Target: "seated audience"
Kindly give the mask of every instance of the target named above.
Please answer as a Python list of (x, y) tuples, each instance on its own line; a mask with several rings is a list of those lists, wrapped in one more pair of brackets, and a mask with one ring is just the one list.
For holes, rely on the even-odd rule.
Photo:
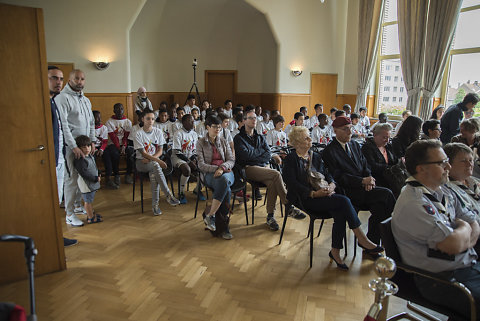
[(370, 129), (370, 131), (374, 132), (373, 131), (373, 130), (377, 124), (387, 123), (388, 121), (388, 115), (385, 113), (380, 113), (378, 116), (379, 119), (378, 120)]
[(184, 109), (185, 114), (190, 114), (193, 108), (195, 108), (199, 109), (198, 106), (195, 105), (196, 99), (195, 101), (195, 97), (193, 94), (189, 94), (187, 97), (187, 102), (185, 106), (183, 107)]
[[(297, 206), (300, 201), (308, 212), (313, 213), (319, 213), (319, 211), (326, 211), (334, 218), (334, 223), (332, 229), (332, 245), (329, 256), (336, 264), (339, 269), (348, 270), (348, 266), (343, 261), (340, 255), (340, 251), (343, 247), (342, 243), (345, 236), (345, 229), (346, 221), (357, 238), (359, 246), (365, 249), (368, 253), (375, 254), (382, 252), (383, 248), (375, 244), (368, 239), (360, 228), (361, 223), (348, 197), (341, 195), (335, 193), (336, 185), (332, 177), (327, 171), (322, 161), (320, 154), (310, 151), (312, 144), (308, 129), (302, 126), (292, 128), (289, 135), (289, 141), (296, 151), (291, 153), (285, 158), (283, 170), (283, 177), (287, 187), (287, 199)], [(311, 172), (315, 172), (318, 178), (317, 180), (318, 184), (312, 185), (309, 181), (309, 176)]]
[(261, 116), (262, 114), (262, 107), (260, 106), (256, 106), (255, 109), (255, 113), (257, 117), (257, 122), (259, 122), (263, 120), (263, 116)]
[(163, 145), (165, 144), (164, 135), (160, 129), (153, 127), (155, 121), (155, 117), (153, 111), (147, 110), (144, 114), (143, 121), (144, 125), (135, 132), (134, 147), (136, 151), (136, 163), (135, 165), (138, 171), (144, 172), (148, 172), (151, 186), (152, 202), (152, 210), (154, 215), (161, 215), (162, 212), (159, 206), (159, 187), (165, 193), (167, 202), (174, 207), (180, 203), (172, 194), (168, 186), (164, 175), (162, 169), (167, 168), (167, 164), (163, 161), (160, 158), (163, 152)]
[[(240, 113), (241, 114), (243, 114), (243, 106), (241, 107), (237, 106), (233, 108), (232, 113), (231, 121), (229, 123), (229, 127), (228, 127), (233, 136), (234, 131), (238, 130), (238, 121), (236, 121), (236, 115)], [(243, 120), (243, 117), (242, 118)]]
[(319, 117), (322, 113), (323, 115), (323, 106), (324, 105), (316, 103), (314, 107), (315, 115), (313, 115), (310, 119), (310, 128), (312, 129), (318, 126), (319, 124)]
[(370, 121), (368, 116), (367, 115), (367, 108), (365, 107), (360, 107), (359, 109), (360, 119), (359, 121), (362, 126), (366, 128), (367, 132), (370, 128)]
[(280, 112), (277, 110), (272, 110), (270, 116), (270, 118), (269, 125), (271, 129), (275, 128), (274, 124), (273, 123), (273, 118), (280, 115)]
[(361, 145), (364, 143), (368, 133), (365, 127), (360, 123), (360, 119), (359, 115), (355, 113), (351, 113), (350, 116), (352, 123), (352, 139), (359, 143)]
[(455, 142), (462, 143), (468, 146), (473, 149), (473, 148), (477, 148), (480, 141), (480, 137), (479, 132), (480, 128), (478, 120), (472, 118), (463, 120), (460, 124), (460, 134), (452, 137), (451, 142)]
[(397, 124), (393, 133), (392, 137), (394, 137), (398, 134), (403, 123), (409, 116), (412, 116), (412, 112), (410, 110), (406, 110), (402, 112), (402, 121)]
[(97, 168), (94, 157), (91, 153), (92, 143), (89, 137), (84, 135), (81, 135), (75, 138), (77, 147), (80, 148), (85, 156), (74, 159), (74, 168), (79, 172), (78, 181), (78, 185), (84, 202), (84, 206), (87, 216), (87, 224), (98, 223), (103, 221), (101, 216), (99, 214), (95, 214), (92, 203), (93, 203), (95, 194), (98, 189), (100, 189), (100, 174)]
[(405, 153), (408, 146), (415, 141), (419, 140), (420, 136), (420, 131), (422, 127), (422, 121), (419, 117), (415, 116), (410, 116), (403, 122), (402, 126), (396, 136), (392, 140), (393, 151), (396, 157), (399, 159), (405, 156)]
[[(444, 152), (440, 140), (421, 140), (413, 143), (406, 151), (406, 168), (411, 175), (396, 204), (392, 218), (392, 231), (403, 262), (414, 267), (426, 270), (432, 273), (438, 273), (447, 280), (453, 278), (462, 283), (471, 291), (476, 301), (477, 311), (480, 307), (480, 265), (477, 261), (477, 254), (473, 248), (477, 241), (480, 229), (474, 214), (470, 211), (463, 209), (456, 199), (443, 185), (448, 181), (448, 175), (450, 168), (447, 156)], [(469, 314), (470, 308), (468, 300), (456, 289), (417, 275), (414, 280), (420, 293), (428, 300), (455, 310), (462, 315)]]
[(304, 121), (303, 126), (307, 127), (309, 130), (312, 127), (310, 123), (310, 117), (308, 115), (308, 110), (306, 106), (302, 106), (301, 108), (300, 106), (299, 112), (301, 112), (304, 116)]
[(126, 156), (126, 166), (127, 164), (125, 180), (127, 184), (133, 184), (133, 179), (131, 175), (133, 170), (132, 157), (134, 150), (133, 148), (128, 148), (128, 138), (130, 134), (132, 126), (131, 122), (124, 114), (124, 106), (120, 103), (114, 104), (114, 114), (106, 123), (106, 127), (108, 128), (109, 144), (103, 154), (103, 159), (105, 166), (105, 172), (107, 186), (112, 185), (110, 178), (113, 170), (114, 180), (114, 184), (118, 186), (120, 185), (119, 165), (120, 160), (120, 156)]
[(240, 131), (240, 130), (244, 125), (244, 113), (242, 112), (240, 112), (236, 114), (234, 118), (235, 121), (230, 123), (234, 123), (236, 124), (235, 128), (232, 132), (232, 137), (235, 137)]
[[(196, 172), (197, 168), (196, 163), (196, 147), (198, 139), (198, 135), (193, 129), (193, 118), (190, 114), (186, 114), (181, 118), (182, 127), (174, 133), (172, 151), (172, 164), (174, 168), (179, 168), (181, 172), (180, 183), (180, 193), (179, 198), (180, 204), (186, 204), (187, 200), (185, 196), (185, 186), (189, 179), (192, 172)], [(195, 193), (199, 193), (199, 199), (204, 201), (205, 199), (201, 191), (201, 186), (198, 182)]]
[(211, 108), (211, 105), (208, 100), (204, 100), (201, 105), (201, 119), (204, 121), (206, 118), (206, 113), (207, 109)]
[(135, 112), (138, 114), (146, 109), (153, 111), (153, 107), (150, 101), (147, 96), (147, 92), (145, 88), (144, 87), (140, 87), (137, 91), (137, 96), (135, 100)]
[(345, 106), (344, 104), (342, 108), (343, 110), (344, 112), (345, 110), (345, 115), (346, 117), (350, 117), (352, 110), (351, 106), (349, 104), (345, 104)]
[(158, 115), (155, 122), (153, 126), (163, 131), (165, 142), (168, 144), (170, 142), (173, 137), (172, 133), (171, 132), (171, 125), (172, 123), (168, 121), (168, 114), (167, 109), (160, 109)]
[(163, 109), (167, 110), (168, 108), (168, 103), (166, 101), (162, 101), (159, 106), (159, 109), (154, 111), (155, 116), (157, 119), (159, 115), (159, 111)]
[(386, 177), (386, 170), (392, 166), (396, 165), (398, 162), (398, 158), (394, 156), (392, 145), (390, 141), (391, 132), (393, 128), (391, 124), (387, 123), (383, 123), (375, 127), (373, 131), (373, 137), (367, 138), (365, 143), (362, 147), (362, 152), (366, 159), (371, 171), (371, 173), (375, 180), (377, 186), (380, 186), (392, 189)]
[(198, 124), (201, 120), (201, 118), (200, 111), (198, 107), (196, 107), (192, 109), (192, 113), (191, 111), (194, 120), (194, 124)]
[(176, 110), (176, 121), (172, 122), (170, 131), (173, 137), (177, 131), (179, 131), (182, 127), (182, 119), (183, 117), (186, 113), (184, 107), (177, 107)]
[(368, 210), (372, 213), (369, 219), (367, 237), (375, 243), (380, 243), (379, 223), (391, 216), (395, 202), (395, 198), (390, 190), (386, 188), (376, 186), (375, 180), (372, 176), (366, 159), (362, 154), (360, 146), (357, 142), (351, 140), (352, 130), (351, 120), (346, 117), (342, 116), (335, 119), (332, 125), (334, 129), (336, 136), (328, 146), (323, 151), (323, 159), (329, 171), (332, 175), (337, 185), (344, 190), (346, 196), (348, 196), (354, 206), (362, 210)]
[[(257, 120), (255, 112), (251, 110), (244, 114), (244, 126), (240, 129), (240, 133), (234, 137), (236, 163), (245, 168), (246, 177), (250, 180), (261, 182), (267, 186), (267, 201), (266, 205), (267, 215), (267, 224), (271, 230), (276, 231), (280, 228), (274, 217), (275, 207), (277, 196), (279, 196), (286, 209), (286, 215), (293, 215), (294, 218), (300, 219), (305, 218), (305, 215), (293, 209), (293, 206), (287, 201), (286, 194), (286, 190), (280, 172), (267, 167), (272, 157), (270, 148), (266, 142), (264, 136), (258, 134), (255, 129)], [(279, 155), (272, 155), (276, 158), (281, 161)], [(257, 190), (254, 197), (258, 197)]]
[(285, 132), (287, 136), (292, 128), (292, 127), (299, 126), (303, 126), (304, 122), (304, 114), (300, 112), (296, 112), (294, 115), (294, 119), (286, 126)]
[(222, 123), (221, 122), (222, 129), (219, 134), (222, 138), (226, 140), (229, 145), (230, 145), (232, 152), (234, 152), (234, 149), (233, 138), (229, 129), (228, 130), (229, 124), (232, 121), (228, 115), (224, 113), (219, 113), (218, 116)]
[(334, 107), (330, 109), (330, 117), (328, 119), (328, 125), (331, 126), (331, 125), (335, 119), (335, 114), (338, 110), (338, 109)]
[(233, 109), (232, 111), (233, 105), (232, 100), (228, 99), (224, 102), (224, 113), (227, 114), (231, 119), (233, 116)]
[(342, 116), (346, 117), (346, 112), (343, 110), (337, 110), (335, 113), (335, 118), (341, 117)]
[(321, 114), (317, 116), (313, 116), (313, 117), (317, 117), (318, 121), (318, 123), (315, 127), (314, 125), (311, 135), (313, 143), (317, 143), (327, 145), (331, 140), (333, 136), (332, 133), (332, 127), (328, 125), (328, 116), (325, 114)]
[(432, 112), (432, 114), (430, 118), (431, 119), (441, 120), (442, 117), (445, 112), (445, 106), (441, 105), (438, 105)]
[(439, 139), (441, 134), (440, 121), (436, 119), (429, 119), (424, 122), (422, 126), (422, 130), (421, 139)]
[(449, 171), (449, 180), (446, 184), (454, 193), (455, 195), (467, 208), (476, 213), (477, 217), (477, 222), (480, 218), (480, 180), (474, 177), (472, 177), (474, 164), (474, 157), (473, 152), (467, 145), (460, 143), (450, 143), (444, 146), (444, 150), (448, 158), (451, 168)]
[(107, 146), (108, 142), (108, 131), (107, 127), (103, 124), (101, 122), (101, 115), (100, 111), (95, 110), (93, 111), (92, 112), (94, 117), (95, 123), (95, 135), (96, 139), (95, 144), (95, 155), (99, 157), (101, 157), (103, 154)]
[(273, 120), (274, 128), (268, 131), (266, 137), (267, 144), (272, 147), (286, 147), (287, 145), (287, 137), (284, 131), (283, 132), (284, 122), (284, 117), (280, 115), (277, 115)]
[[(215, 222), (215, 214), (223, 202), (229, 205), (231, 194), (230, 188), (233, 184), (235, 179), (232, 169), (235, 164), (235, 159), (229, 145), (225, 139), (218, 134), (222, 129), (221, 120), (214, 116), (209, 116), (205, 122), (207, 132), (205, 137), (200, 138), (197, 145), (198, 163), (199, 170), (205, 174), (204, 179), (206, 185), (213, 189), (213, 199), (211, 207), (204, 220), (207, 228), (214, 231), (216, 229)], [(228, 228), (221, 234), (222, 238), (229, 240), (233, 238)]]
[(257, 122), (257, 127), (256, 129), (259, 134), (266, 136), (268, 131), (272, 129), (274, 129), (273, 128), (270, 121), (270, 113), (267, 109), (262, 112), (262, 116), (263, 120)]

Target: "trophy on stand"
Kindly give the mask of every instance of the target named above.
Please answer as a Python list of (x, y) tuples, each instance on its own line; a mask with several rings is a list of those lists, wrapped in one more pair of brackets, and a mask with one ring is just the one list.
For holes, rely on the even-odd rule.
[(375, 292), (375, 301), (370, 308), (368, 313), (364, 320), (365, 321), (386, 321), (387, 313), (388, 312), (389, 296), (394, 295), (398, 292), (398, 286), (393, 282), (388, 279), (395, 275), (396, 269), (396, 265), (393, 259), (386, 257), (380, 257), (375, 262), (375, 272), (379, 277), (371, 280), (369, 283), (369, 288)]

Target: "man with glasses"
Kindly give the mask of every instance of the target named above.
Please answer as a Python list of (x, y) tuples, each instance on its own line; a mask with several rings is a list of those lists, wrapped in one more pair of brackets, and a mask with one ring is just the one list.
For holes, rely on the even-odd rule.
[[(371, 171), (358, 143), (351, 140), (352, 134), (352, 124), (350, 118), (343, 116), (339, 116), (333, 121), (332, 126), (335, 132), (336, 136), (332, 141), (325, 149), (322, 156), (324, 161), (337, 184), (350, 199), (355, 208), (361, 210), (368, 210), (372, 213), (369, 219), (367, 237), (373, 242), (378, 244), (380, 240), (379, 223), (389, 217), (392, 213), (395, 202), (394, 196), (389, 189), (382, 187), (377, 187), (375, 180), (371, 175)], [(363, 253), (372, 257), (368, 252)]]
[[(477, 241), (480, 229), (473, 212), (463, 205), (454, 195), (452, 191), (443, 185), (447, 182), (451, 167), (449, 160), (443, 149), (440, 140), (420, 140), (411, 144), (406, 151), (406, 167), (411, 176), (407, 180), (407, 185), (402, 191), (395, 206), (392, 221), (392, 231), (404, 263), (438, 274), (447, 280), (454, 278), (468, 287), (475, 298), (478, 312), (480, 296), (480, 264), (476, 264), (477, 254), (473, 248)], [(459, 290), (434, 282), (430, 279), (418, 277), (414, 281), (422, 295), (429, 300), (456, 310), (461, 314), (466, 315), (470, 310), (469, 303)]]
[(267, 167), (272, 157), (277, 163), (281, 163), (281, 158), (277, 155), (272, 155), (270, 148), (267, 143), (264, 136), (257, 133), (256, 128), (257, 117), (254, 110), (249, 110), (244, 115), (244, 125), (234, 139), (234, 144), (236, 163), (245, 168), (246, 177), (251, 180), (263, 183), (267, 186), (267, 201), (266, 205), (267, 215), (267, 224), (271, 230), (276, 231), (280, 228), (274, 217), (275, 206), (278, 195), (281, 202), (285, 205), (287, 215), (290, 215), (297, 219), (303, 219), (306, 215), (293, 208), (293, 207), (287, 200), (286, 196), (287, 192), (279, 171)]

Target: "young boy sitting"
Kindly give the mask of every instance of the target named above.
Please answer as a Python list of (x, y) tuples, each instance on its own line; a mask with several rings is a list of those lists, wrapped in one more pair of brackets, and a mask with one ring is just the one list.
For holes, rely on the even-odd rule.
[(168, 117), (169, 118), (167, 109), (160, 109), (158, 115), (154, 124), (154, 128), (155, 127), (163, 131), (165, 142), (168, 144), (170, 142), (173, 137), (173, 135), (171, 135), (171, 122), (168, 121)]
[(113, 170), (114, 180), (114, 184), (118, 187), (120, 184), (119, 168), (120, 156), (126, 156), (126, 161), (127, 167), (125, 181), (128, 185), (133, 183), (132, 172), (133, 167), (132, 156), (134, 151), (132, 148), (128, 148), (128, 138), (132, 129), (132, 123), (124, 114), (124, 106), (120, 103), (114, 104), (114, 114), (105, 124), (108, 129), (109, 144), (105, 150), (103, 157), (105, 168), (106, 183), (109, 187), (113, 185), (110, 179)]
[(275, 127), (271, 125), (270, 120), (270, 113), (268, 110), (264, 110), (262, 113), (263, 120), (262, 121), (258, 121), (257, 124), (256, 129), (258, 134), (266, 136), (268, 131), (274, 128)]
[(241, 127), (243, 127), (244, 123), (244, 121), (243, 112), (240, 112), (236, 114), (234, 118), (234, 122), (236, 125), (235, 129), (231, 131), (232, 138), (233, 137), (235, 137), (240, 131)]
[(226, 140), (227, 142), (230, 146), (233, 154), (234, 154), (234, 147), (233, 138), (229, 129), (228, 128), (231, 121), (230, 117), (225, 113), (220, 113), (218, 116), (222, 122), (221, 127), (222, 125), (222, 130), (220, 131), (218, 135)]
[(171, 129), (172, 137), (174, 136), (176, 132), (182, 128), (182, 119), (183, 117), (186, 113), (184, 107), (177, 107), (176, 110), (176, 115), (177, 117), (175, 122), (171, 123)]
[(331, 141), (332, 137), (332, 127), (328, 125), (328, 117), (327, 115), (322, 113), (323, 114), (318, 115), (318, 126), (314, 127), (311, 134), (313, 144), (314, 143), (327, 144)]
[(335, 119), (335, 114), (338, 110), (338, 109), (334, 107), (330, 109), (330, 117), (328, 119), (328, 126), (331, 126), (333, 122)]
[[(198, 139), (198, 135), (193, 129), (193, 118), (191, 114), (187, 114), (182, 117), (182, 127), (174, 135), (173, 141), (172, 164), (175, 168), (179, 168), (181, 172), (180, 183), (180, 193), (179, 198), (180, 204), (186, 204), (187, 200), (184, 193), (185, 187), (192, 172), (197, 170), (196, 161), (196, 146)], [(205, 200), (205, 198), (202, 194), (200, 184), (197, 184), (197, 192), (200, 192), (199, 199), (201, 200)]]
[(352, 129), (352, 139), (362, 145), (365, 141), (365, 139), (368, 133), (365, 127), (360, 123), (360, 119), (359, 115), (355, 113), (351, 113), (350, 118), (351, 118), (352, 126), (351, 131)]
[(174, 197), (169, 189), (164, 175), (162, 169), (167, 167), (166, 163), (160, 159), (163, 152), (162, 146), (165, 144), (164, 135), (160, 129), (153, 127), (155, 120), (154, 112), (148, 110), (144, 113), (143, 122), (144, 124), (142, 128), (136, 131), (134, 143), (134, 147), (136, 151), (136, 168), (142, 172), (148, 172), (151, 184), (152, 198), (152, 208), (154, 216), (163, 214), (159, 207), (159, 186), (166, 196), (166, 200), (170, 205), (174, 206), (179, 204), (179, 201)]
[(87, 224), (98, 223), (103, 221), (101, 216), (99, 214), (95, 214), (92, 205), (96, 191), (100, 188), (100, 175), (96, 166), (95, 160), (91, 152), (92, 147), (90, 138), (84, 135), (80, 135), (75, 140), (77, 146), (85, 156), (74, 160), (74, 168), (79, 172), (78, 185), (84, 201), (84, 207), (87, 214)]
[(287, 145), (287, 138), (286, 134), (283, 130), (284, 124), (285, 121), (283, 116), (279, 115), (273, 118), (274, 129), (268, 130), (266, 138), (268, 146), (286, 147)]
[(96, 142), (95, 140), (96, 155), (100, 157), (102, 156), (104, 151), (107, 146), (108, 142), (108, 131), (107, 127), (103, 124), (101, 122), (101, 115), (100, 111), (95, 110), (91, 112), (94, 114), (95, 126), (95, 132)]
[(303, 126), (304, 118), (304, 114), (300, 112), (296, 112), (294, 115), (294, 119), (288, 124), (285, 130), (287, 137), (292, 127), (297, 126)]

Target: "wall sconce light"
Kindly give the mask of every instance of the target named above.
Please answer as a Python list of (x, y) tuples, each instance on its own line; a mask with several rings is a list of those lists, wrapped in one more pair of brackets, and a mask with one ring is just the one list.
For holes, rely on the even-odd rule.
[(97, 69), (102, 71), (107, 69), (109, 67), (110, 63), (108, 62), (93, 62), (94, 65)]
[(297, 77), (301, 75), (303, 71), (299, 69), (295, 69), (291, 71), (293, 76)]

